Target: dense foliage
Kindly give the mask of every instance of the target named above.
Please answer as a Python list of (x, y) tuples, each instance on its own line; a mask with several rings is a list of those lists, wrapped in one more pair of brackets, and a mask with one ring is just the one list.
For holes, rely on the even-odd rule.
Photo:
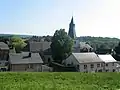
[(22, 38), (15, 36), (14, 35), (11, 39), (13, 47), (14, 46), (16, 50), (16, 52), (20, 52), (26, 45), (26, 44)]
[(113, 53), (113, 57), (118, 61), (120, 61), (120, 41), (119, 44), (115, 47), (114, 51), (116, 52)]
[(84, 37), (79, 37), (77, 38), (79, 41), (88, 42), (95, 50), (100, 48), (103, 49), (114, 49), (118, 44), (120, 40), (117, 38), (101, 37), (96, 37), (86, 36), (82, 36)]
[(118, 45), (119, 46), (116, 46), (114, 50), (116, 53), (116, 54), (120, 54), (120, 41)]
[(15, 73), (11, 72), (13, 73), (0, 73), (0, 90), (119, 90), (120, 88), (120, 73), (64, 73), (30, 73)]
[(52, 38), (51, 51), (52, 49), (52, 56), (55, 61), (59, 63), (61, 63), (63, 59), (64, 59), (69, 56), (72, 52), (73, 41), (72, 38), (70, 38), (67, 34), (64, 29), (59, 29), (61, 30), (56, 30), (56, 32), (55, 32), (53, 37)]

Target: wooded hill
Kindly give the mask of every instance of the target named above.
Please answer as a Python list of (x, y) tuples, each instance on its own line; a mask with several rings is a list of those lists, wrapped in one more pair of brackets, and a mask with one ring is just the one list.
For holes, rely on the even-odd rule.
[(102, 37), (94, 37), (88, 36), (84, 36), (82, 37), (78, 37), (76, 38), (80, 41), (89, 43), (94, 49), (102, 48), (103, 49), (112, 49), (116, 47), (114, 46), (117, 46), (120, 40), (120, 39), (116, 38)]

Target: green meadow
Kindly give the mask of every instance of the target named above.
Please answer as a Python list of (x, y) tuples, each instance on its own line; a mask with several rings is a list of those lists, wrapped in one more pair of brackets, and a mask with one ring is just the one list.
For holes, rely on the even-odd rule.
[(88, 73), (70, 72), (56, 72), (50, 73), (46, 72), (42, 73), (42, 72), (37, 73), (33, 72), (18, 72), (20, 73), (12, 72), (4, 72), (0, 73), (0, 90), (119, 90), (120, 88), (120, 73)]

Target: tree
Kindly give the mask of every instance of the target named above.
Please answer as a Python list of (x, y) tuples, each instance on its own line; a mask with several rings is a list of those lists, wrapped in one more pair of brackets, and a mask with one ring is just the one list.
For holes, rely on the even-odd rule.
[(120, 41), (118, 45), (119, 46), (116, 46), (114, 50), (116, 53), (116, 54), (120, 54)]
[(26, 44), (22, 38), (15, 36), (14, 35), (11, 39), (13, 47), (15, 47), (16, 52), (19, 52), (17, 53), (21, 52), (21, 51), (26, 45)]
[(117, 45), (114, 49), (113, 55), (112, 56), (118, 61), (120, 61), (120, 41), (118, 45), (118, 47)]
[(52, 41), (51, 46), (52, 56), (55, 61), (56, 62), (61, 63), (62, 61), (63, 60), (67, 58), (72, 52), (73, 41), (72, 38), (69, 37), (65, 31), (65, 29), (59, 29), (61, 30), (56, 30), (56, 33), (55, 31), (53, 38), (52, 36)]

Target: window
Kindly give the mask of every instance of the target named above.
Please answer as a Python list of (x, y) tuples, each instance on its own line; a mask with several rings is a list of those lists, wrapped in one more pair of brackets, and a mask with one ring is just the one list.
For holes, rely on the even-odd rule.
[(108, 66), (108, 64), (105, 65)]
[(100, 67), (100, 64), (97, 64), (97, 67)]
[(87, 69), (87, 65), (84, 65), (84, 69)]
[(91, 68), (94, 68), (94, 64), (91, 64)]

